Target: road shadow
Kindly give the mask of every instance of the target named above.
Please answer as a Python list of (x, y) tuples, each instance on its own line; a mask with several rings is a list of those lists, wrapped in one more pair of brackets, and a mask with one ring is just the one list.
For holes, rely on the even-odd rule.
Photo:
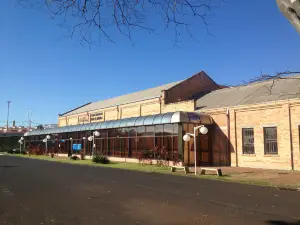
[(13, 168), (18, 167), (20, 166), (12, 165), (0, 165), (0, 167), (5, 168)]
[(300, 221), (292, 222), (288, 222), (276, 220), (270, 220), (265, 222), (269, 225), (300, 225)]

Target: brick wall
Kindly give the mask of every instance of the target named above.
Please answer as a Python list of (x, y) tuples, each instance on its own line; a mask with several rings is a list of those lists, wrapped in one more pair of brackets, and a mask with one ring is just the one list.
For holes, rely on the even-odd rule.
[(291, 116), (291, 121), (292, 139), (292, 146), (294, 165), (294, 169), (296, 170), (300, 170), (300, 148), (299, 141), (300, 133), (299, 135), (300, 117), (300, 104), (298, 103), (294, 103), (296, 104), (291, 104), (290, 108)]
[(228, 137), (228, 133), (227, 118), (226, 111), (222, 110), (218, 112), (211, 113), (211, 117), (213, 118), (215, 125), (211, 128), (210, 132), (212, 132), (212, 153), (213, 165), (223, 166), (230, 165), (230, 160), (228, 145), (229, 144)]
[[(292, 169), (292, 157), (293, 159), (293, 165), (295, 170), (300, 170), (300, 146), (299, 142), (300, 108), (300, 100), (290, 100), (284, 101), (272, 102), (264, 104), (260, 104), (245, 106), (241, 106), (228, 108), (229, 119), (226, 115), (226, 109), (200, 110), (209, 114), (210, 114), (214, 120), (216, 126), (213, 130), (214, 135), (212, 148), (213, 154), (213, 160), (215, 165), (222, 164), (225, 156), (226, 159), (226, 149), (230, 148), (230, 160), (231, 166), (277, 169)], [(271, 155), (265, 154), (264, 147), (264, 136), (263, 129), (270, 126), (277, 126), (277, 131), (278, 155)], [(242, 139), (242, 128), (254, 128), (254, 142), (255, 154), (243, 154)], [(219, 158), (218, 154), (219, 154), (224, 158)], [(229, 133), (227, 128), (229, 122)], [(228, 142), (228, 137), (230, 138), (230, 142)], [(227, 145), (224, 143), (227, 139)]]
[(162, 113), (173, 112), (180, 111), (193, 112), (195, 109), (195, 104), (194, 100), (189, 100), (191, 101), (184, 101), (176, 103), (164, 104), (162, 106)]
[[(285, 105), (282, 106), (266, 108), (258, 108), (254, 110), (246, 111), (236, 111), (236, 123), (237, 147), (236, 151), (238, 155), (238, 165), (244, 167), (258, 167), (262, 168), (266, 167), (271, 168), (275, 168), (290, 169), (290, 151), (289, 138), (288, 117)], [(269, 126), (273, 126), (277, 127), (278, 151), (278, 155), (266, 155), (264, 152), (264, 137), (263, 128)], [(255, 154), (251, 155), (243, 154), (242, 147), (242, 128), (254, 128), (254, 138)]]
[(106, 121), (111, 120), (115, 120), (119, 119), (119, 111), (118, 107), (115, 107), (110, 109), (104, 110), (105, 114), (105, 119)]
[(120, 110), (120, 117), (121, 119), (125, 118), (134, 117), (140, 116), (140, 109), (141, 111), (140, 107), (142, 106), (138, 105), (136, 105), (132, 106), (122, 107)]
[(60, 117), (58, 120), (58, 127), (66, 126), (67, 125), (67, 121), (66, 117)]
[(182, 82), (171, 88), (170, 89), (165, 91), (165, 94), (164, 99), (166, 104), (175, 102), (188, 100), (194, 97), (198, 94), (204, 92), (202, 93), (206, 93), (213, 90), (219, 89), (219, 86), (203, 71), (199, 73)]
[(77, 125), (78, 123), (78, 116), (76, 115), (74, 116), (68, 117), (67, 120), (67, 124), (70, 125)]
[[(137, 102), (133, 103), (125, 104), (120, 106), (105, 108), (100, 110), (96, 110), (89, 112), (79, 114), (66, 117), (59, 117), (58, 122), (58, 127), (69, 125), (74, 125), (78, 124), (80, 118), (89, 114), (99, 112), (103, 112), (103, 118), (101, 121), (115, 120), (120, 119), (132, 117), (145, 116), (150, 115), (170, 112), (181, 111), (193, 112), (195, 109), (195, 104), (194, 100), (184, 101), (175, 103), (167, 104), (162, 104), (160, 98), (154, 98), (154, 99)], [(88, 121), (85, 121), (85, 123), (90, 122), (90, 116)], [(100, 122), (98, 121), (92, 121), (95, 122)]]
[(141, 105), (141, 116), (151, 115), (158, 114), (161, 112), (161, 107), (159, 99), (158, 101), (151, 103), (149, 103)]
[[(120, 119), (125, 118), (131, 117), (151, 115), (155, 114), (179, 111), (195, 111), (195, 101), (190, 99), (198, 97), (199, 93), (204, 93), (221, 88), (203, 71), (197, 74), (196, 74), (171, 88), (167, 90), (163, 90), (160, 97), (132, 103), (117, 106), (94, 110), (90, 112), (84, 112), (88, 114), (93, 113), (98, 111), (102, 111), (104, 115), (103, 117), (103, 121)], [(73, 125), (78, 124), (80, 114), (76, 115), (71, 115), (66, 118), (66, 122), (64, 122), (64, 117), (59, 117), (58, 125), (60, 126)], [(90, 122), (90, 118), (84, 123)]]

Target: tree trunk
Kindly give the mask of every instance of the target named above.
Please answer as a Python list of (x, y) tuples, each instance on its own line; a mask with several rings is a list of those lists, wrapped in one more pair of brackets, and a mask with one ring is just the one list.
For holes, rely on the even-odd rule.
[(300, 0), (276, 0), (279, 8), (282, 13), (289, 21), (295, 28), (298, 33), (300, 34)]

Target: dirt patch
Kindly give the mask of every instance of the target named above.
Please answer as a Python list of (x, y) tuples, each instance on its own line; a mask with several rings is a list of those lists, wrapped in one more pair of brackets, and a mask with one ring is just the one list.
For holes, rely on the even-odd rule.
[(230, 176), (231, 179), (234, 180), (250, 181), (251, 180), (261, 182), (265, 182), (273, 186), (275, 186), (284, 188), (291, 188), (295, 189), (300, 188), (300, 171), (284, 171), (276, 170), (260, 169), (244, 168), (222, 167), (222, 170), (223, 174)]

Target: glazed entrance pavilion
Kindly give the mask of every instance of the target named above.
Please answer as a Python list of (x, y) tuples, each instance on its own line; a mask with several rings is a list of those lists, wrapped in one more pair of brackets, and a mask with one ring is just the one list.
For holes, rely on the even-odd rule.
[[(100, 122), (61, 127), (41, 130), (35, 130), (27, 133), (26, 139), (26, 143), (30, 151), (34, 151), (45, 152), (45, 144), (43, 141), (47, 135), (50, 139), (47, 142), (48, 153), (53, 153), (65, 156), (75, 155), (80, 154), (87, 158), (93, 155), (105, 155), (109, 157), (119, 158), (138, 159), (143, 155), (155, 160), (160, 159), (171, 161), (179, 161), (187, 165), (191, 165), (194, 163), (193, 154), (193, 139), (186, 144), (183, 140), (183, 136), (187, 133), (193, 132), (193, 128), (200, 125), (206, 125), (209, 130), (213, 123), (210, 116), (206, 114), (190, 112), (173, 112), (169, 113), (136, 117)], [(205, 136), (200, 134), (196, 137), (197, 143), (197, 152), (199, 161), (196, 163), (208, 164), (212, 164), (211, 147), (211, 136), (209, 131)], [(97, 132), (99, 136), (94, 136), (94, 142), (87, 139)]]

